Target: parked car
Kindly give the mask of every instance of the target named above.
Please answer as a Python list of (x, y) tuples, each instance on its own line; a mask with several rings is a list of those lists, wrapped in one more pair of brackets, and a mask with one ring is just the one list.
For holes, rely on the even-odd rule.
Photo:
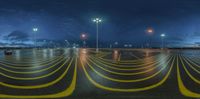
[(7, 55), (12, 55), (13, 53), (13, 51), (12, 50), (8, 50), (8, 49), (4, 51), (4, 54)]

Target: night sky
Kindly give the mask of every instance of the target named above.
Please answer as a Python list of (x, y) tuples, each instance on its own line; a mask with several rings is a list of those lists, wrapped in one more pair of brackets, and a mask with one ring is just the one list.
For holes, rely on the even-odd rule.
[[(28, 42), (33, 37), (33, 33), (32, 28), (36, 26), (39, 30), (37, 33), (37, 39), (62, 40), (76, 41), (80, 39), (80, 33), (88, 33), (88, 42), (91, 42), (95, 40), (96, 30), (95, 23), (91, 20), (96, 17), (100, 17), (103, 21), (99, 26), (99, 35), (101, 42), (106, 42), (111, 43), (116, 41), (126, 43), (132, 43), (138, 45), (144, 44), (146, 42), (151, 39), (155, 46), (159, 45), (159, 42), (161, 42), (160, 34), (165, 32), (166, 36), (165, 40), (168, 46), (192, 46), (200, 42), (200, 0), (0, 0), (0, 42), (4, 44), (7, 40), (6, 39), (13, 31), (17, 31), (22, 32), (23, 35), (27, 34), (29, 36), (22, 36), (22, 39), (26, 39)], [(146, 30), (151, 27), (154, 31), (154, 34), (150, 36), (146, 34)]]

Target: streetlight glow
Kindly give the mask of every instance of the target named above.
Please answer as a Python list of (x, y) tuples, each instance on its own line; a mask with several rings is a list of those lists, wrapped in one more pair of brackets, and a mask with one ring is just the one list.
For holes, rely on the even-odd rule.
[(97, 23), (102, 22), (102, 20), (98, 18), (96, 18), (92, 21)]
[(154, 31), (150, 29), (149, 28), (148, 32), (151, 33)]
[(80, 36), (81, 40), (83, 40), (83, 47), (86, 47), (86, 41), (87, 37), (88, 37), (86, 33), (82, 33)]
[(163, 37), (167, 36), (164, 34), (159, 35), (162, 37)]
[(87, 36), (84, 34), (81, 35), (83, 39), (84, 38)]
[(154, 30), (152, 28), (148, 28), (147, 31), (148, 34), (153, 34)]
[(82, 40), (86, 40), (88, 37), (88, 35), (86, 33), (82, 33), (81, 35), (80, 33), (80, 37)]
[(33, 31), (36, 32), (38, 31), (38, 28), (33, 28)]

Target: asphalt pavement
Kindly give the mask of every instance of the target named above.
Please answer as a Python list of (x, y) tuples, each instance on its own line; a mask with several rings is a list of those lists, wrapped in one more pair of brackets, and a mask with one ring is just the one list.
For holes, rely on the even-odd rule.
[(102, 49), (98, 52), (93, 49), (74, 49), (67, 49), (19, 49), (13, 50), (13, 55), (4, 55), (4, 50), (0, 50), (0, 99), (51, 99), (117, 99), (181, 99), (200, 98), (200, 50), (179, 50), (167, 49), (163, 50), (159, 49)]

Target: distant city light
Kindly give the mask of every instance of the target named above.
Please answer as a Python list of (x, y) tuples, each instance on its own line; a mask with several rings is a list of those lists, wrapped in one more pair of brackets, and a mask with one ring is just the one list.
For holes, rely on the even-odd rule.
[(132, 44), (129, 44), (129, 47), (132, 47)]
[(118, 45), (118, 42), (113, 43), (116, 45)]
[(127, 43), (126, 45), (125, 43), (124, 47), (128, 47)]

